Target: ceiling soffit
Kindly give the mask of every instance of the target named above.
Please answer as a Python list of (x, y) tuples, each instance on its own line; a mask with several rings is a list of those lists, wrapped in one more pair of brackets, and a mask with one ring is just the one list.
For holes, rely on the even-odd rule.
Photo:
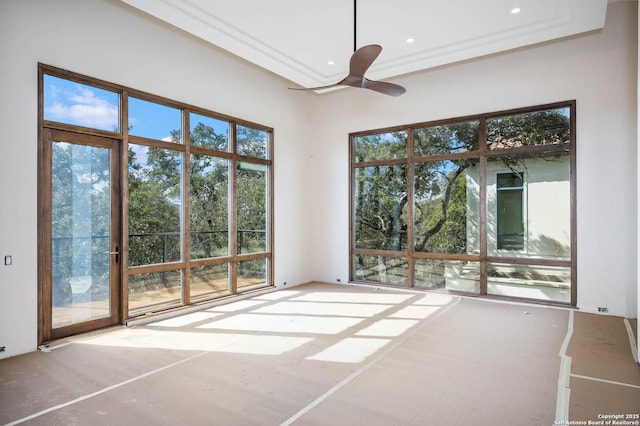
[[(382, 53), (368, 72), (366, 77), (379, 80), (430, 68), (603, 28), (608, 0), (457, 0), (453, 1), (417, 0), (368, 1), (358, 3), (356, 47), (377, 43), (383, 46)], [(349, 0), (302, 1), (298, 0), (241, 0), (227, 1), (195, 0), (121, 0), (126, 3), (304, 87), (320, 86), (335, 83), (348, 73), (349, 58), (353, 52), (354, 38), (353, 3)], [(521, 8), (519, 13), (511, 13), (515, 7)]]

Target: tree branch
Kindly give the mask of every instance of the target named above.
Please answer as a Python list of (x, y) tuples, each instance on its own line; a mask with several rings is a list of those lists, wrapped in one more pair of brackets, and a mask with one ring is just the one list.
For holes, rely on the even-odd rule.
[(451, 179), (449, 179), (441, 207), (441, 212), (440, 217), (436, 224), (425, 232), (420, 242), (416, 246), (416, 251), (423, 251), (429, 239), (440, 231), (446, 222), (447, 218), (447, 211), (453, 186), (455, 182), (464, 170), (469, 167), (467, 163), (458, 167)]

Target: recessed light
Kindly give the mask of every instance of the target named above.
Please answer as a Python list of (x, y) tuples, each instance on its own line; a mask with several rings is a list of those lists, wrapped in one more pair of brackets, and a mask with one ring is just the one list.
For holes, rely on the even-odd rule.
[(333, 65), (336, 63), (333, 61), (328, 61), (328, 65)]
[(408, 43), (412, 43), (416, 40), (414, 38), (410, 37), (406, 39), (406, 42)]
[(511, 13), (513, 14), (517, 14), (521, 12), (521, 8), (517, 7), (513, 7), (515, 8), (511, 9)]

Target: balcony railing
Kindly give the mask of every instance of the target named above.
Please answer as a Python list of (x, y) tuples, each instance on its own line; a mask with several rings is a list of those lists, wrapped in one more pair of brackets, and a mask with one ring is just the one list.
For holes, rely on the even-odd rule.
[[(92, 236), (60, 237), (52, 237), (52, 252), (53, 264), (67, 269), (62, 265), (68, 265), (69, 274), (73, 264), (74, 273), (90, 274), (92, 270), (104, 268), (109, 262), (109, 257), (104, 255), (110, 250), (108, 235), (94, 235)], [(176, 261), (180, 260), (180, 232), (158, 232), (154, 233), (135, 233), (129, 234), (129, 258), (131, 266)], [(229, 254), (228, 230), (191, 231), (191, 246), (192, 258), (200, 258), (224, 256)], [(238, 254), (266, 251), (266, 230), (239, 230), (237, 234), (238, 248)]]

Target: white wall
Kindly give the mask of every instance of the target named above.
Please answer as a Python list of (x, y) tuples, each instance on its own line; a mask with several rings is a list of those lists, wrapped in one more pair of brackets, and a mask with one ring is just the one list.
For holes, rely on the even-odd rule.
[(275, 128), (275, 282), (280, 285), (286, 280), (290, 286), (313, 279), (306, 265), (308, 198), (307, 152), (309, 121), (307, 104), (312, 96), (287, 90), (287, 82), (248, 63), (170, 27), (116, 0), (66, 0), (62, 2), (23, 0), (3, 0), (0, 4), (0, 126), (3, 130), (0, 147), (0, 259), (13, 255), (13, 266), (6, 266), (0, 261), (0, 346), (7, 346), (0, 358), (36, 349), (37, 336), (37, 63), (41, 62), (269, 126)]
[(610, 314), (635, 317), (637, 313), (637, 210), (636, 147), (637, 15), (637, 2), (621, 1), (609, 4), (605, 30), (409, 75), (394, 81), (407, 87), (407, 93), (399, 98), (386, 97), (370, 91), (344, 90), (323, 95), (313, 104), (312, 149), (316, 160), (312, 169), (314, 248), (313, 276), (317, 279), (333, 282), (339, 277), (344, 281), (348, 276), (348, 211), (349, 187), (348, 133), (358, 131), (576, 99), (577, 103), (577, 142), (578, 308), (592, 313), (600, 306), (608, 307)]
[[(492, 256), (501, 255), (530, 257), (541, 256), (548, 256), (554, 258), (570, 258), (570, 199), (569, 154), (552, 163), (549, 159), (528, 159), (523, 169), (524, 192), (523, 196), (524, 228), (525, 235), (523, 251), (519, 255), (518, 251), (505, 252), (498, 249), (497, 230), (497, 173), (512, 173), (511, 169), (507, 168), (501, 161), (487, 161), (487, 247), (488, 255)], [(480, 203), (476, 199), (476, 205)]]
[[(570, 177), (569, 154), (558, 157), (552, 162), (551, 158), (543, 159), (527, 159), (522, 169), (524, 186), (523, 201), (525, 245), (522, 251), (508, 251), (508, 256), (566, 258), (570, 258)], [(490, 256), (505, 255), (505, 252), (498, 250), (496, 229), (497, 223), (497, 175), (501, 173), (512, 173), (512, 169), (508, 168), (500, 161), (488, 161), (486, 182), (487, 188), (487, 249)], [(478, 233), (479, 225), (479, 168), (469, 168), (466, 173), (468, 209), (467, 222), (467, 253), (479, 253), (480, 245)]]

